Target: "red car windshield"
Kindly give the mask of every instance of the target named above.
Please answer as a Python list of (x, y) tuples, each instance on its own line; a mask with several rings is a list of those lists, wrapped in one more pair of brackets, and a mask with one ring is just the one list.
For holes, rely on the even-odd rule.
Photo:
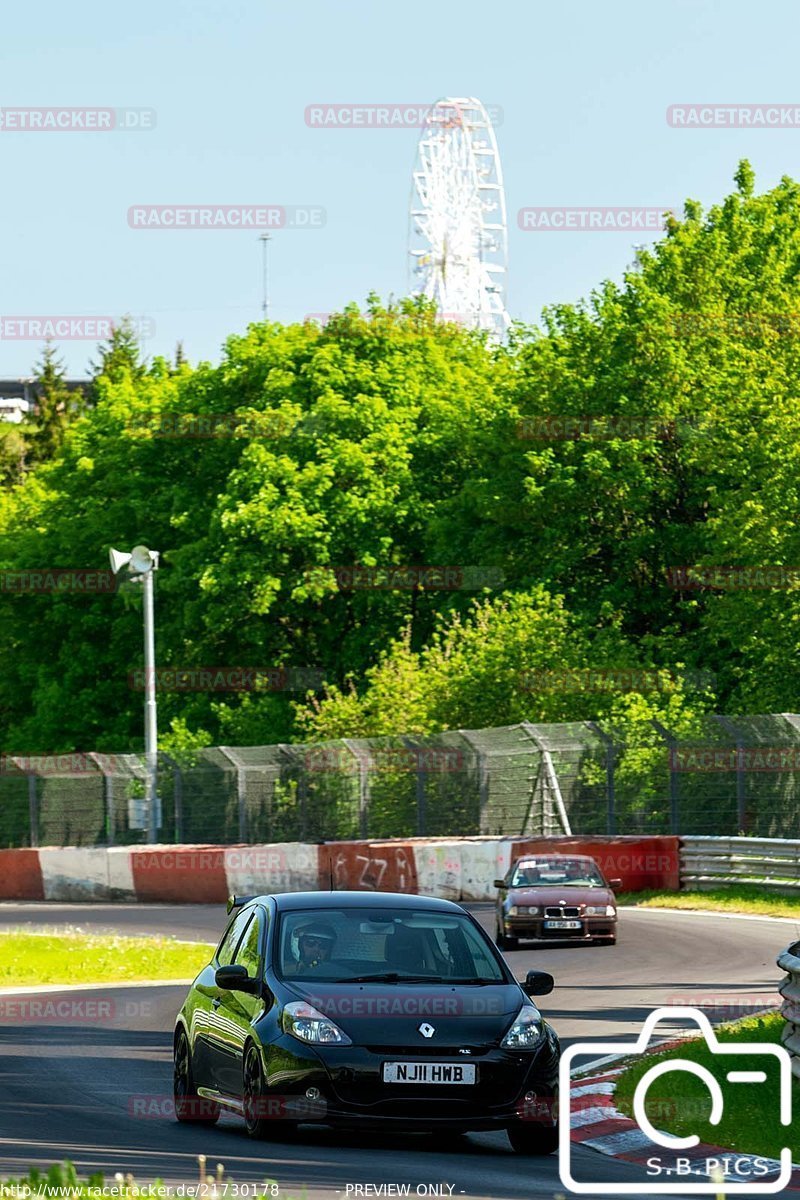
[(591, 862), (576, 860), (525, 861), (518, 864), (511, 879), (510, 887), (562, 887), (569, 886), (592, 887), (605, 887), (606, 885), (597, 867)]

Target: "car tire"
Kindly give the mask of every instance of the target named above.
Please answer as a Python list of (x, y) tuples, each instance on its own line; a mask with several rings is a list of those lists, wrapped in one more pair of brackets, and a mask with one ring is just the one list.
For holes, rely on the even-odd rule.
[(558, 1148), (559, 1135), (558, 1126), (549, 1126), (531, 1122), (517, 1124), (508, 1128), (507, 1132), (509, 1140), (514, 1151), (519, 1154), (531, 1156), (544, 1156), (554, 1153)]
[(182, 1123), (212, 1125), (220, 1118), (220, 1107), (214, 1101), (198, 1096), (195, 1088), (190, 1047), (185, 1031), (181, 1030), (176, 1038), (174, 1048), (173, 1094), (176, 1120)]
[(264, 1082), (260, 1056), (257, 1047), (252, 1042), (246, 1047), (243, 1065), (243, 1114), (248, 1135), (254, 1139), (265, 1140), (289, 1140), (296, 1130), (297, 1123), (265, 1116), (263, 1102), (266, 1098), (264, 1090)]
[(507, 950), (516, 950), (519, 945), (519, 939), (506, 935), (498, 924), (495, 935), (495, 942), (500, 949)]

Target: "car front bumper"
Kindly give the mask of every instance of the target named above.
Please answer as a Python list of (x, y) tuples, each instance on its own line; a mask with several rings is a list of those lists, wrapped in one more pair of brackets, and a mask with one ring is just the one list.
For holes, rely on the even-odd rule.
[[(555, 1032), (546, 1025), (546, 1037), (537, 1051), (518, 1052), (494, 1048), (474, 1048), (474, 1053), (462, 1056), (455, 1047), (422, 1053), (405, 1047), (308, 1047), (287, 1035), (266, 1049), (265, 1077), (269, 1091), (305, 1096), (308, 1089), (317, 1089), (321, 1106), (317, 1114), (308, 1118), (308, 1122), (354, 1128), (384, 1126), (411, 1132), (452, 1131), (465, 1132), (506, 1128), (525, 1119), (553, 1125), (557, 1106), (559, 1045)], [(390, 1084), (382, 1080), (384, 1062), (422, 1062), (434, 1059), (438, 1062), (476, 1065), (477, 1082), (468, 1085)]]
[(513, 917), (503, 916), (503, 930), (508, 937), (547, 941), (587, 941), (614, 940), (617, 932), (617, 918), (601, 917), (587, 917), (575, 918), (581, 922), (578, 929), (555, 929), (546, 927), (546, 918), (524, 914)]

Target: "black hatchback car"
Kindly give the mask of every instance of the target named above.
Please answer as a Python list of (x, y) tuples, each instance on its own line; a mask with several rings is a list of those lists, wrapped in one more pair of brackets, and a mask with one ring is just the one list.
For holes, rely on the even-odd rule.
[(174, 1039), (174, 1091), (178, 1121), (214, 1123), (223, 1109), (241, 1115), (253, 1137), (284, 1137), (302, 1122), (352, 1128), (387, 1127), (402, 1131), (459, 1132), (506, 1129), (515, 1151), (543, 1155), (557, 1149), (558, 1038), (529, 997), (552, 992), (552, 976), (532, 970), (522, 985), (515, 980), (502, 956), (474, 918), (456, 903), (405, 894), (349, 892), (316, 892), (234, 898), (228, 904), (234, 914), (211, 962), (198, 975), (177, 1018)]

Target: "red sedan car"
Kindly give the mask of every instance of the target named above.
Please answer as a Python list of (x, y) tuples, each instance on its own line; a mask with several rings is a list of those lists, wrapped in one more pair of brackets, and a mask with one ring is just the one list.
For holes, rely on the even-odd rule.
[(502, 949), (515, 949), (520, 939), (592, 942), (611, 944), (616, 943), (617, 907), (614, 889), (621, 887), (621, 879), (607, 880), (594, 860), (585, 856), (534, 855), (521, 858), (514, 863), (505, 878), (494, 880), (498, 890), (496, 942)]

